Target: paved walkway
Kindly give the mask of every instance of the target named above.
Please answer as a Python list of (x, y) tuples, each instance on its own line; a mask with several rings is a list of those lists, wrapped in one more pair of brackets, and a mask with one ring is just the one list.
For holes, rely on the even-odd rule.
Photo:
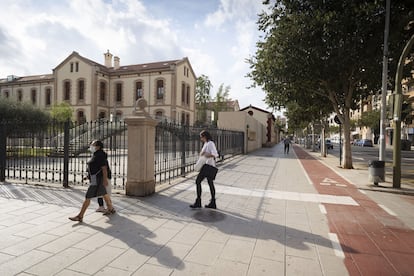
[[(142, 198), (134, 198), (114, 194), (113, 199), (118, 212), (109, 218), (93, 211), (97, 204), (93, 203), (81, 224), (71, 222), (66, 218), (77, 213), (84, 196), (84, 190), (4, 184), (0, 185), (0, 275), (227, 275), (414, 275), (410, 266), (414, 261), (414, 236), (413, 197), (401, 195), (358, 190), (347, 171), (341, 177), (334, 173), (335, 167), (326, 167), (312, 155), (297, 147), (288, 155), (283, 154), (282, 144), (269, 149), (262, 149), (252, 154), (227, 161), (221, 166), (216, 182), (218, 210), (199, 209), (191, 210), (188, 206), (195, 198), (194, 176), (183, 179), (172, 185), (161, 185), (153, 196)], [(203, 183), (203, 205), (209, 202), (208, 184)], [(394, 242), (404, 239), (404, 245)], [(383, 204), (379, 208), (378, 200)]]

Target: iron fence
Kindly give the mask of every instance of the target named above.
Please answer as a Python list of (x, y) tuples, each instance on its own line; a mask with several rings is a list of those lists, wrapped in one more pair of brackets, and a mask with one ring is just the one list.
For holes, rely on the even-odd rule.
[[(161, 122), (156, 126), (155, 149), (155, 179), (157, 183), (166, 181), (170, 182), (173, 179), (180, 176), (184, 176), (189, 172), (194, 171), (194, 166), (199, 156), (202, 145), (200, 139), (200, 133), (204, 128), (195, 127), (184, 125), (180, 125), (173, 123)], [(212, 136), (220, 155), (218, 162), (220, 162), (227, 158), (243, 153), (244, 147), (244, 132), (215, 129), (208, 129)]]
[[(127, 157), (128, 153), (127, 144), (127, 125), (123, 122), (98, 121), (79, 124), (52, 122), (45, 123), (35, 122), (2, 121), (0, 125), (0, 181), (11, 180), (17, 180), (27, 183), (60, 183), (64, 186), (73, 185), (86, 185), (85, 179), (87, 163), (91, 156), (87, 149), (91, 141), (97, 139), (102, 140), (104, 144), (104, 149), (108, 154), (108, 159), (112, 174), (111, 182), (114, 188), (125, 189), (127, 173)], [(174, 178), (183, 176), (194, 170), (194, 165), (198, 158), (201, 147), (200, 136), (201, 128), (164, 122), (160, 122), (156, 127), (155, 148), (155, 176), (156, 183), (170, 181)], [(244, 133), (217, 129), (208, 129), (212, 135), (220, 154), (219, 162), (227, 158), (243, 153)]]
[(126, 177), (126, 158), (127, 154), (126, 143), (126, 125), (122, 122), (99, 121), (76, 124), (56, 122), (41, 123), (37, 122), (22, 122), (11, 121), (0, 123), (0, 181), (7, 179), (19, 180), (25, 183), (33, 182), (61, 183), (65, 186), (69, 184), (85, 185), (85, 180), (87, 163), (91, 156), (88, 150), (89, 145), (92, 140), (98, 139), (103, 141), (112, 173), (111, 182), (115, 188), (124, 188)]

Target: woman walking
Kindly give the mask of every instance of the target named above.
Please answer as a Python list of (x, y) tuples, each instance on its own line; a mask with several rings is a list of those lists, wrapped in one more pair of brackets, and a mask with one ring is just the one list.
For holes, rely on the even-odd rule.
[(91, 198), (98, 197), (102, 196), (107, 206), (107, 209), (104, 215), (109, 215), (115, 213), (109, 194), (107, 193), (106, 186), (108, 186), (108, 177), (107, 158), (107, 154), (103, 150), (103, 143), (98, 140), (94, 140), (90, 145), (89, 151), (93, 153), (93, 157), (88, 161), (88, 177), (90, 181), (90, 184), (88, 189), (81, 209), (78, 215), (73, 217), (69, 217), (70, 220), (82, 222), (85, 213), (90, 203)]
[[(204, 207), (209, 208), (216, 209), (215, 189), (214, 184), (215, 173), (217, 172), (215, 158), (219, 156), (214, 141), (213, 143), (211, 134), (207, 131), (203, 130), (200, 134), (200, 140), (204, 143), (201, 151), (199, 156), (203, 156), (207, 159), (205, 164), (198, 175), (196, 179), (196, 185), (197, 197), (195, 203), (190, 205), (191, 208), (201, 208), (201, 194), (202, 192), (201, 183), (206, 177), (210, 190), (211, 196), (211, 200), (209, 204)], [(211, 171), (216, 171), (213, 175)]]

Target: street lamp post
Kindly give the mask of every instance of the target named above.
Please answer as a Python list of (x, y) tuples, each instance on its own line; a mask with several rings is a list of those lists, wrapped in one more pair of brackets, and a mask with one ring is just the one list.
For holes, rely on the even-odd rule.
[(387, 83), (388, 61), (388, 37), (389, 31), (390, 9), (390, 0), (386, 0), (386, 15), (384, 35), (383, 61), (382, 82), (381, 106), (380, 138), (379, 140), (380, 144), (379, 159), (381, 161), (385, 161), (385, 151), (386, 145), (385, 145), (386, 111), (386, 105)]
[(393, 152), (393, 188), (401, 188), (401, 117), (402, 97), (402, 93), (401, 84), (403, 72), (404, 62), (412, 47), (414, 43), (414, 35), (412, 35), (410, 39), (404, 48), (399, 60), (395, 80), (395, 89), (394, 112), (394, 122), (393, 145), (394, 145)]

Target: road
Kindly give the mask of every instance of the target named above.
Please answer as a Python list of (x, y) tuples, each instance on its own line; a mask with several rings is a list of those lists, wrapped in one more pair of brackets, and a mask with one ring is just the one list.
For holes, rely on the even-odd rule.
[[(358, 168), (367, 169), (368, 167), (368, 162), (371, 160), (379, 160), (379, 149), (377, 145), (373, 147), (367, 147), (351, 146), (353, 163), (354, 167)], [(402, 179), (401, 181), (402, 185), (406, 184), (413, 188), (414, 188), (414, 151), (401, 151), (401, 175)], [(393, 152), (392, 148), (386, 148), (386, 177), (390, 177), (392, 180), (393, 158)], [(339, 144), (334, 144), (334, 149), (329, 150), (328, 153), (338, 157), (338, 166), (339, 164)]]

